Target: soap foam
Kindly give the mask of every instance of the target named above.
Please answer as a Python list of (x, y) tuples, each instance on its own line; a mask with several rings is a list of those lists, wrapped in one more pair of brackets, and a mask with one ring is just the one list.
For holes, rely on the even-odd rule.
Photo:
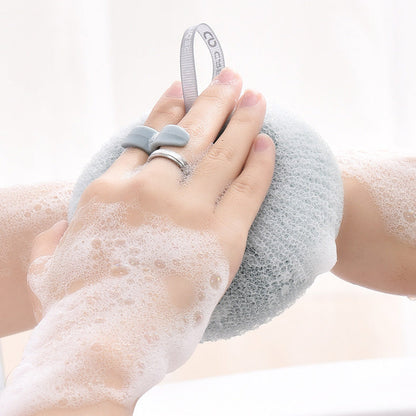
[[(343, 207), (343, 184), (336, 160), (327, 144), (307, 125), (268, 99), (268, 106), (261, 132), (269, 135), (275, 143), (276, 155), (274, 175), (267, 195), (249, 231), (246, 248), (241, 266), (228, 289), (214, 311), (201, 341), (212, 341), (241, 334), (269, 321), (294, 303), (312, 283), (318, 274), (329, 271), (336, 263), (336, 239), (342, 219)], [(130, 130), (146, 121), (146, 114), (140, 120), (105, 144), (86, 167), (77, 182), (69, 206), (69, 221), (73, 216), (82, 193), (88, 184), (103, 173), (123, 151), (121, 143)]]
[[(68, 204), (74, 185), (70, 183), (59, 182), (55, 183), (36, 184), (28, 186), (12, 186), (0, 189), (0, 277), (6, 285), (14, 289), (9, 295), (19, 310), (20, 322), (32, 323), (33, 319), (25, 281), (34, 239), (39, 233), (48, 229), (58, 221), (66, 218)], [(7, 318), (13, 312), (5, 304), (0, 306), (0, 312)]]
[(396, 149), (385, 150), (381, 149), (366, 150), (360, 149), (338, 149), (335, 154), (343, 176), (354, 178), (361, 183), (367, 186), (382, 216), (387, 231), (405, 243), (416, 246), (416, 206), (415, 202), (416, 188), (416, 155), (412, 155), (407, 151)]
[[(19, 257), (26, 256), (23, 260), (26, 266), (28, 266), (30, 250), (33, 242), (30, 236), (35, 236), (41, 232), (49, 228), (56, 222), (65, 218), (67, 214), (67, 208), (69, 200), (73, 190), (73, 184), (62, 182), (50, 183), (30, 185), (19, 185), (0, 189), (0, 264), (7, 264), (7, 261), (16, 256), (16, 243), (19, 242)], [(24, 238), (19, 237), (24, 234)]]
[[(188, 229), (178, 225), (168, 218), (149, 214), (138, 228), (125, 222), (129, 209), (139, 209), (120, 203), (89, 203), (77, 211), (77, 224), (85, 224), (82, 228), (69, 227), (53, 257), (43, 256), (31, 264), (28, 283), (44, 309), (44, 317), (32, 333), (20, 364), (9, 377), (6, 390), (0, 400), (0, 407), (5, 414), (16, 416), (34, 414), (47, 408), (60, 407), (76, 408), (110, 400), (132, 409), (137, 398), (161, 380), (165, 374), (181, 366), (191, 355), (201, 338), (214, 308), (226, 288), (229, 277), (229, 264), (215, 235), (206, 230)], [(41, 272), (40, 263), (46, 268)], [(85, 223), (84, 218), (93, 222)]]

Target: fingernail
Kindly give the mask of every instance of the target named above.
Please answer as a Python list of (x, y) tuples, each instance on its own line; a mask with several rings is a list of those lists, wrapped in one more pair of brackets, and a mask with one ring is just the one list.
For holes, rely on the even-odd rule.
[(54, 229), (54, 231), (62, 233), (65, 231), (68, 226), (68, 222), (65, 220), (61, 220), (54, 224), (52, 228)]
[(175, 98), (182, 98), (182, 86), (180, 81), (174, 81), (172, 84), (165, 93), (165, 96)]
[(233, 70), (227, 67), (223, 68), (221, 72), (216, 76), (212, 82), (212, 84), (232, 84), (236, 81), (237, 81), (239, 77), (238, 76)]
[(254, 146), (254, 151), (259, 152), (257, 151), (262, 151), (266, 150), (269, 146), (269, 141), (267, 137), (263, 135), (259, 135), (256, 139)]
[(260, 99), (261, 94), (252, 90), (247, 90), (242, 97), (240, 102), (239, 107), (252, 106), (258, 103)]

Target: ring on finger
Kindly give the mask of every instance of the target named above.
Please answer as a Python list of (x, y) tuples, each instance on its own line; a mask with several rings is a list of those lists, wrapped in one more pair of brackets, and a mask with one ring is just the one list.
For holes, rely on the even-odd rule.
[(158, 149), (154, 151), (153, 151), (149, 157), (147, 161), (149, 162), (150, 161), (156, 157), (163, 157), (168, 159), (174, 162), (181, 170), (183, 174), (188, 175), (189, 173), (189, 163), (179, 154), (171, 150), (165, 149)]

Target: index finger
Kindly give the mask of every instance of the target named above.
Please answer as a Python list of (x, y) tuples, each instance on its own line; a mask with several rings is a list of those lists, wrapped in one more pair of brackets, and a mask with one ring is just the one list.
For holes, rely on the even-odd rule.
[[(185, 114), (185, 107), (182, 92), (181, 81), (175, 81), (163, 94), (154, 107), (144, 125), (159, 131), (165, 126), (169, 124), (176, 124), (182, 119)], [(138, 148), (131, 147), (125, 150), (115, 162), (110, 167), (105, 174), (116, 175), (122, 175), (129, 170), (133, 170), (139, 166), (144, 164), (148, 158), (148, 154), (144, 151)]]

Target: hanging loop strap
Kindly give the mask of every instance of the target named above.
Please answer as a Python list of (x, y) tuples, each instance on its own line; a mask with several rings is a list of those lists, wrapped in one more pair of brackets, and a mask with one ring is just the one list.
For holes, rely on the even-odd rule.
[(185, 112), (188, 112), (198, 95), (198, 91), (194, 55), (194, 41), (195, 33), (198, 32), (201, 36), (210, 51), (213, 67), (212, 78), (215, 78), (225, 66), (224, 56), (218, 39), (211, 28), (206, 23), (202, 23), (198, 25), (190, 27), (184, 33), (181, 44), (180, 59), (180, 67), (182, 87), (185, 106)]

